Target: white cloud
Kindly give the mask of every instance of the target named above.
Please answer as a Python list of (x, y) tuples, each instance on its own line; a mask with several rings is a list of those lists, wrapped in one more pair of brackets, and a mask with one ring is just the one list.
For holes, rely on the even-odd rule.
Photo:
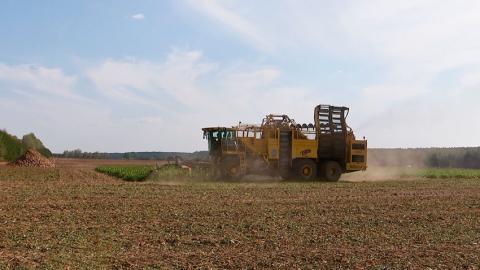
[[(191, 7), (207, 18), (219, 22), (219, 29), (227, 25), (253, 47), (273, 58), (278, 57), (296, 59), (307, 58), (319, 54), (326, 54), (331, 58), (337, 58), (343, 62), (349, 59), (357, 65), (378, 66), (366, 85), (362, 85), (348, 97), (338, 95), (337, 99), (354, 108), (352, 116), (359, 127), (367, 127), (364, 131), (373, 137), (370, 145), (389, 146), (456, 145), (463, 140), (467, 145), (475, 144), (471, 134), (480, 135), (480, 130), (472, 126), (468, 132), (460, 130), (455, 135), (444, 131), (446, 122), (452, 122), (474, 112), (473, 106), (466, 106), (472, 96), (478, 98), (480, 54), (480, 32), (472, 30), (480, 27), (480, 2), (471, 0), (451, 1), (416, 0), (398, 1), (360, 1), (350, 0), (329, 2), (312, 0), (298, 1), (228, 1), (188, 2)], [(445, 107), (451, 101), (447, 98), (454, 98), (455, 110), (450, 111), (448, 116), (444, 115)], [(233, 18), (238, 18), (247, 28), (236, 27)], [(409, 132), (407, 127), (414, 122), (418, 132)], [(394, 124), (405, 129), (385, 128)], [(227, 16), (211, 11), (212, 6)], [(261, 43), (255, 41), (252, 37), (261, 37)], [(459, 121), (465, 126), (470, 126), (465, 122)], [(430, 117), (441, 114), (440, 118)], [(441, 82), (449, 83), (442, 86)], [(448, 74), (450, 79), (444, 79)], [(420, 139), (420, 134), (426, 138)], [(428, 114), (423, 113), (427, 108)]]
[(165, 62), (159, 63), (155, 63), (147, 61), (131, 59), (123, 60), (117, 60), (109, 59), (87, 70), (87, 75), (94, 83), (100, 91), (109, 96), (115, 98), (128, 102), (139, 102), (156, 106), (157, 100), (161, 100), (166, 97), (176, 99), (180, 104), (191, 105), (198, 102), (202, 102), (202, 96), (195, 83), (203, 75), (215, 68), (215, 64), (200, 61), (201, 53), (197, 51), (180, 51), (176, 50), (168, 56)]
[[(311, 98), (311, 89), (278, 83), (282, 72), (276, 67), (259, 64), (247, 64), (224, 65), (205, 59), (200, 51), (173, 50), (164, 61), (156, 62), (134, 59), (108, 59), (87, 68), (75, 76), (67, 76), (61, 69), (51, 69), (40, 66), (33, 67), (0, 65), (1, 74), (0, 84), (16, 85), (21, 92), (10, 91), (11, 95), (0, 95), (0, 120), (2, 126), (18, 135), (33, 131), (55, 151), (77, 148), (88, 151), (135, 151), (146, 150), (191, 151), (207, 148), (202, 138), (201, 128), (206, 126), (235, 125), (238, 121), (258, 123), (266, 113), (288, 113), (296, 115), (299, 120), (311, 121), (311, 112), (303, 108), (313, 108), (314, 102)], [(81, 85), (93, 86), (96, 96), (89, 99), (77, 96), (82, 90)]]
[[(80, 148), (87, 151), (135, 151), (144, 150), (189, 151), (206, 148), (199, 129), (206, 126), (233, 125), (240, 121), (247, 123), (259, 123), (266, 113), (287, 113), (299, 122), (312, 122), (312, 110), (317, 103), (329, 101), (324, 90), (295, 85), (286, 85), (281, 81), (283, 74), (279, 68), (260, 64), (236, 65), (230, 66), (210, 61), (197, 51), (173, 50), (164, 61), (154, 62), (135, 59), (109, 59), (87, 68), (84, 75), (68, 76), (62, 70), (37, 66), (18, 66), (0, 65), (0, 85), (16, 86), (9, 96), (1, 96), (0, 121), (4, 127), (18, 135), (33, 131), (57, 152), (65, 149)], [(473, 72), (459, 78), (459, 94), (455, 96), (437, 96), (429, 99), (429, 93), (418, 89), (408, 89), (408, 85), (379, 85), (364, 89), (360, 100), (352, 104), (352, 112), (349, 122), (360, 137), (365, 134), (373, 146), (451, 146), (472, 145), (476, 143), (474, 134), (480, 134), (480, 127), (472, 126), (470, 118), (464, 115), (480, 114), (473, 101), (479, 98), (476, 88), (479, 84), (479, 72)], [(77, 95), (82, 92), (77, 82), (80, 78), (92, 83), (96, 92), (104, 96), (95, 102)], [(466, 133), (457, 128), (445, 128), (453, 126), (470, 127)], [(462, 100), (468, 94), (472, 103), (467, 106)], [(394, 105), (395, 96), (401, 97), (403, 101)]]
[[(109, 97), (127, 104), (146, 106), (158, 112), (158, 116), (152, 115), (134, 119), (147, 125), (152, 138), (162, 138), (162, 145), (170, 146), (169, 150), (187, 150), (202, 149), (206, 147), (199, 134), (202, 127), (223, 125), (230, 126), (240, 121), (259, 123), (264, 114), (274, 112), (297, 113), (298, 116), (305, 116), (306, 121), (311, 121), (311, 111), (305, 112), (304, 107), (313, 107), (309, 88), (279, 86), (277, 82), (281, 73), (277, 68), (259, 64), (244, 66), (239, 64), (232, 67), (221, 65), (203, 58), (202, 52), (174, 50), (163, 62), (152, 62), (135, 59), (120, 60), (108, 59), (88, 69), (86, 73), (99, 91)], [(144, 141), (152, 141), (145, 137)]]
[(145, 18), (144, 14), (142, 13), (135, 13), (137, 14), (132, 14), (130, 17), (131, 19), (136, 20), (144, 20)]
[(29, 96), (48, 95), (53, 95), (68, 98), (76, 98), (80, 97), (74, 92), (74, 87), (77, 80), (75, 76), (66, 75), (62, 70), (55, 68), (50, 68), (37, 65), (12, 65), (12, 66), (0, 63), (0, 82), (4, 91), (14, 92)]
[[(262, 3), (241, 1), (206, 1), (189, 1), (188, 4), (205, 16), (220, 22), (220, 26), (229, 25), (241, 37), (250, 40), (249, 36), (261, 37), (263, 46), (256, 46), (257, 42), (252, 42), (253, 46), (261, 50), (265, 47), (270, 47), (275, 55), (292, 54), (292, 55), (325, 52), (331, 55), (376, 62), (384, 66), (392, 80), (406, 81), (423, 77), (426, 82), (440, 72), (462, 66), (480, 64), (480, 32), (471, 30), (480, 27), (480, 18), (477, 11), (480, 7), (480, 2), (471, 0), (453, 1), (413, 0), (392, 2), (379, 0), (369, 1), (356, 1), (352, 0), (328, 2), (313, 1), (262, 1)], [(236, 27), (233, 18), (239, 18), (247, 27)], [(217, 13), (230, 14), (223, 17)], [(215, 12), (211, 10), (220, 10), (223, 12)]]
[(239, 14), (234, 11), (233, 8), (226, 6), (227, 2), (221, 2), (214, 0), (188, 0), (191, 6), (210, 17), (215, 21), (220, 22), (222, 26), (233, 31), (241, 34), (246, 40), (262, 50), (268, 51), (272, 50), (273, 46), (257, 29), (258, 26), (249, 21)]
[[(60, 69), (38, 65), (10, 65), (0, 63), (0, 122), (2, 126), (19, 134), (34, 131), (57, 151), (77, 147), (91, 151), (174, 150), (190, 151), (206, 147), (199, 132), (202, 126), (232, 125), (238, 122), (260, 122), (264, 113), (287, 113), (300, 122), (312, 122), (312, 110), (317, 103), (334, 101), (352, 107), (350, 123), (359, 135), (368, 135), (371, 146), (422, 146), (475, 145), (480, 134), (480, 127), (472, 125), (470, 117), (480, 113), (476, 103), (480, 98), (480, 32), (474, 30), (480, 27), (479, 2), (464, 0), (456, 1), (410, 0), (393, 2), (380, 0), (366, 1), (347, 0), (326, 2), (313, 0), (297, 1), (245, 1), (185, 0), (188, 4), (230, 36), (234, 36), (258, 51), (262, 59), (272, 59), (277, 63), (288, 63), (292, 59), (298, 65), (302, 60), (323, 61), (322, 55), (340, 59), (342, 72), (337, 72), (338, 66), (331, 69), (341, 78), (348, 78), (350, 60), (359, 67), (375, 65), (369, 80), (359, 85), (356, 91), (339, 93), (341, 88), (307, 85), (281, 67), (267, 63), (237, 63), (212, 61), (199, 50), (174, 50), (162, 61), (133, 58), (115, 58), (101, 60), (72, 75)], [(145, 20), (143, 13), (128, 16), (133, 20)]]
[(0, 97), (0, 122), (3, 128), (20, 136), (29, 132), (33, 132), (43, 140), (47, 146), (51, 147), (55, 151), (61, 151), (68, 147), (74, 147), (81, 144), (88, 145), (94, 134), (92, 130), (107, 117), (108, 111), (98, 104), (82, 95), (77, 86), (78, 80), (77, 76), (66, 75), (61, 69), (45, 67), (38, 65), (9, 65), (0, 63), (0, 88), (2, 89)]
[[(441, 2), (430, 0), (410, 0), (393, 2), (380, 0), (368, 1), (356, 1), (352, 0), (329, 2), (323, 2), (312, 0), (300, 1), (264, 1), (260, 2), (203, 0), (205, 1), (188, 1), (189, 5), (205, 16), (219, 22), (220, 27), (228, 26), (246, 40), (251, 40), (251, 36), (260, 38), (263, 45), (257, 48), (262, 49), (264, 46), (274, 48), (277, 54), (281, 54), (290, 51), (326, 50), (330, 52), (355, 57), (367, 53), (367, 58), (372, 56), (390, 58), (384, 60), (395, 61), (402, 59), (406, 61), (422, 60), (426, 66), (436, 67), (432, 60), (438, 63), (452, 61), (465, 62), (474, 61), (467, 56), (472, 53), (477, 54), (480, 41), (480, 33), (471, 31), (480, 25), (480, 18), (476, 12), (480, 6), (478, 1), (465, 0), (461, 1), (445, 1)], [(237, 24), (246, 25), (245, 27), (236, 27)], [(435, 58), (431, 56), (444, 56)], [(251, 42), (255, 46), (257, 42)]]

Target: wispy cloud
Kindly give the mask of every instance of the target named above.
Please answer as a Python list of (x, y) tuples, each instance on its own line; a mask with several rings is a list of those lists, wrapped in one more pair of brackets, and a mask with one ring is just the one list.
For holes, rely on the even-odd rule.
[[(312, 90), (296, 86), (281, 86), (276, 82), (279, 78), (281, 73), (279, 69), (271, 66), (255, 65), (230, 67), (204, 59), (200, 51), (191, 51), (173, 50), (163, 62), (152, 62), (135, 59), (121, 60), (108, 59), (86, 71), (87, 76), (101, 93), (113, 99), (124, 103), (145, 105), (167, 114), (171, 124), (179, 127), (183, 136), (191, 136), (185, 134), (196, 134), (201, 127), (211, 125), (233, 125), (236, 121), (243, 120), (251, 122), (258, 122), (261, 117), (258, 113), (279, 112), (281, 106), (286, 112), (295, 113), (308, 119), (311, 113), (304, 111), (302, 107), (313, 107), (314, 102), (310, 99), (307, 93)], [(295, 104), (290, 104), (291, 97), (295, 97)], [(182, 142), (183, 147), (189, 142)]]
[[(169, 150), (189, 151), (203, 149), (205, 145), (201, 138), (200, 129), (205, 126), (232, 125), (238, 121), (258, 123), (265, 113), (287, 113), (300, 122), (312, 122), (312, 109), (318, 103), (331, 101), (326, 88), (282, 83), (284, 72), (278, 67), (259, 63), (244, 65), (231, 65), (209, 60), (198, 50), (174, 50), (162, 61), (150, 61), (139, 59), (108, 59), (87, 67), (75, 75), (67, 75), (61, 69), (29, 65), (14, 66), (0, 63), (0, 86), (11, 94), (0, 96), (0, 122), (7, 128), (20, 134), (33, 131), (46, 138), (46, 143), (56, 151), (77, 147), (91, 151)], [(475, 137), (470, 134), (480, 134), (480, 127), (472, 126), (470, 118), (464, 115), (480, 114), (480, 108), (475, 104), (480, 78), (478, 71), (462, 75), (457, 87), (459, 91), (456, 96), (436, 96), (432, 98), (420, 89), (410, 89), (411, 85), (374, 85), (362, 91), (359, 98), (342, 104), (353, 106), (351, 126), (362, 135), (367, 135), (374, 146), (400, 146), (475, 145)], [(83, 102), (82, 85), (89, 85), (98, 96), (98, 102)], [(469, 127), (469, 132), (451, 134), (444, 129), (446, 124)], [(405, 101), (395, 106), (386, 106), (393, 95), (400, 97)], [(445, 105), (455, 109), (446, 111)], [(472, 101), (465, 105), (464, 98)]]
[(51, 68), (38, 65), (29, 64), (25, 65), (7, 65), (0, 62), (0, 84), (2, 87), (3, 91), (12, 92), (19, 94), (35, 97), (47, 98), (53, 96), (69, 99), (83, 99), (76, 90), (75, 85), (77, 82), (77, 77), (73, 75), (66, 75), (60, 68)]
[[(310, 120), (310, 112), (303, 109), (312, 106), (316, 103), (309, 98), (311, 90), (296, 86), (287, 86), (277, 83), (282, 73), (276, 67), (259, 64), (239, 65), (229, 66), (206, 59), (200, 51), (190, 50), (173, 50), (163, 61), (153, 62), (140, 59), (108, 59), (87, 67), (74, 76), (67, 76), (61, 69), (53, 69), (37, 66), (25, 74), (18, 72), (26, 68), (4, 65), (0, 66), (0, 71), (20, 69), (13, 73), (16, 78), (9, 78), (4, 71), (0, 77), (0, 85), (7, 83), (17, 85), (16, 89), (25, 95), (19, 96), (17, 92), (12, 92), (13, 96), (0, 97), (0, 101), (3, 105), (0, 109), (0, 121), (8, 128), (23, 133), (33, 130), (50, 139), (46, 142), (56, 151), (61, 151), (67, 148), (80, 147), (85, 150), (102, 151), (165, 150), (190, 151), (206, 148), (200, 133), (202, 127), (213, 125), (234, 125), (237, 121), (256, 122), (261, 120), (262, 114), (272, 112), (285, 112)], [(89, 85), (99, 99), (95, 102), (85, 102), (80, 99), (66, 98), (82, 92), (82, 85)], [(37, 73), (45, 74), (39, 77)], [(9, 118), (12, 113), (15, 117)]]
[(136, 20), (143, 20), (145, 19), (145, 15), (142, 13), (135, 13), (137, 14), (132, 14), (130, 17), (131, 19)]
[[(479, 92), (471, 90), (478, 86), (480, 58), (480, 32), (471, 32), (480, 26), (480, 18), (476, 12), (480, 7), (480, 1), (445, 1), (440, 4), (431, 0), (411, 0), (395, 2), (378, 0), (372, 1), (336, 1), (327, 3), (323, 1), (265, 1), (260, 4), (242, 1), (213, 1), (188, 1), (189, 5), (201, 15), (218, 23), (218, 30), (227, 26), (261, 53), (268, 53), (272, 58), (285, 57), (295, 60), (321, 54), (343, 62), (347, 59), (361, 66), (376, 66), (368, 81), (359, 83), (358, 90), (350, 92), (350, 98), (337, 93), (337, 100), (361, 110), (362, 117), (352, 115), (372, 140), (372, 145), (391, 146), (449, 145), (476, 144), (467, 133), (454, 136), (447, 135), (442, 129), (447, 121), (456, 122), (460, 125), (470, 126), (462, 115), (471, 115), (475, 109), (471, 106), (462, 106), (471, 98), (480, 98)], [(386, 128), (386, 123), (395, 124), (395, 127), (405, 127), (405, 131), (397, 130), (396, 142), (385, 140), (393, 135), (379, 135), (381, 131), (390, 132), (393, 128)], [(441, 104), (453, 103), (457, 108), (446, 116)], [(410, 124), (425, 134), (425, 138), (419, 138), (418, 133), (407, 131)], [(250, 27), (236, 27), (234, 18), (240, 18), (242, 24)], [(440, 115), (446, 121), (435, 121), (433, 115)], [(259, 37), (262, 42), (256, 42), (253, 37)], [(480, 134), (480, 128), (475, 128), (475, 134)]]
[(255, 24), (242, 16), (242, 15), (236, 12), (231, 7), (225, 6), (226, 2), (222, 2), (214, 0), (189, 0), (190, 5), (215, 21), (220, 23), (225, 28), (240, 34), (246, 41), (252, 44), (256, 47), (264, 51), (271, 51), (274, 47), (263, 35)]
[(97, 125), (107, 119), (107, 110), (83, 94), (78, 84), (78, 75), (67, 75), (62, 69), (47, 67), (39, 65), (11, 65), (0, 63), (0, 114), (0, 122), (3, 127), (19, 135), (34, 131), (54, 151), (63, 151), (69, 144), (73, 146), (85, 143), (85, 136), (91, 136), (88, 130), (94, 130)]
[(96, 85), (97, 89), (107, 96), (128, 102), (138, 102), (155, 106), (155, 100), (161, 100), (167, 98), (171, 98), (180, 104), (189, 105), (204, 101), (196, 82), (203, 75), (211, 71), (216, 65), (204, 61), (200, 61), (202, 53), (195, 51), (180, 51), (176, 50), (170, 54), (164, 62), (152, 62), (143, 60), (133, 59), (118, 60), (110, 59), (106, 60), (95, 66), (88, 69), (86, 73), (88, 78)]

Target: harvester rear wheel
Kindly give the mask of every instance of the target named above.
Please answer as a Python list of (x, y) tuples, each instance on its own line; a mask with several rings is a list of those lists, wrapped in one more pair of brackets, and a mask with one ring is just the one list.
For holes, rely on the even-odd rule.
[(321, 173), (322, 178), (330, 182), (334, 182), (338, 181), (342, 173), (342, 171), (341, 167), (338, 162), (334, 161), (328, 161), (322, 164)]
[(296, 160), (294, 166), (295, 172), (297, 177), (302, 180), (313, 180), (317, 178), (317, 164), (313, 161), (309, 159), (299, 159), (301, 160)]

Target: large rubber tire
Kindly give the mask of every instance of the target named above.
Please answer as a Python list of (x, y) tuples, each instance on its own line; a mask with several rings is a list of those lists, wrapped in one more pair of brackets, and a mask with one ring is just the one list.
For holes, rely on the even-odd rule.
[(241, 172), (240, 164), (239, 159), (238, 157), (227, 157), (222, 161), (221, 168), (221, 178), (225, 179), (226, 180), (237, 179), (241, 179), (243, 176)]
[(324, 163), (323, 162), (321, 172), (323, 180), (324, 179), (327, 181), (331, 182), (335, 182), (339, 180), (341, 175), (343, 171), (340, 166), (338, 162), (332, 161), (328, 161)]
[(302, 180), (311, 181), (317, 179), (317, 172), (318, 174), (317, 164), (313, 161), (309, 159), (298, 159), (300, 160), (295, 160), (294, 165), (294, 169), (295, 175), (298, 179)]

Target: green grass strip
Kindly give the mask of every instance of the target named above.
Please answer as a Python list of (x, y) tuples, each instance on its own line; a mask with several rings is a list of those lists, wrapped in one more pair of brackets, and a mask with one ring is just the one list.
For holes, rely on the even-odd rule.
[(102, 166), (95, 169), (96, 171), (102, 173), (118, 178), (128, 181), (142, 181), (146, 179), (152, 172), (153, 168), (149, 166), (139, 165), (141, 166)]

